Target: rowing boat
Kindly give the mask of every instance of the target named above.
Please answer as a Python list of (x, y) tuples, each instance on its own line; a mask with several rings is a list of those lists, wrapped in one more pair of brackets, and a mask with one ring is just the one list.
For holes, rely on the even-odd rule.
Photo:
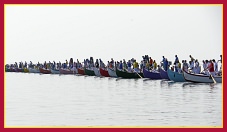
[(147, 69), (143, 69), (143, 74), (145, 78), (156, 79), (162, 79), (159, 72), (157, 71), (148, 71)]
[(29, 69), (27, 68), (23, 68), (23, 72), (28, 73), (29, 73)]
[(100, 68), (100, 72), (101, 76), (108, 77), (110, 77), (109, 73), (108, 75), (108, 70), (104, 69), (105, 68)]
[(115, 70), (111, 68), (107, 68), (109, 76), (114, 77), (118, 77)]
[(25, 71), (21, 68), (15, 68), (15, 72), (23, 72)]
[[(130, 79), (130, 78), (140, 78), (140, 76), (143, 77), (143, 73), (134, 73), (133, 71), (131, 74), (130, 72), (119, 70), (118, 68), (116, 68), (116, 73), (118, 77), (127, 78)], [(138, 74), (140, 74), (138, 75)], [(139, 75), (141, 75), (139, 76)]]
[(84, 68), (84, 71), (85, 75), (91, 76), (95, 76), (95, 74), (93, 68)]
[(28, 68), (30, 73), (40, 73), (40, 70), (35, 68)]
[(16, 72), (16, 69), (11, 67), (10, 70), (12, 72)]
[(95, 75), (96, 76), (100, 77), (101, 76), (99, 68), (93, 67), (93, 68)]
[(59, 70), (60, 74), (76, 74), (77, 72), (77, 71), (66, 69), (64, 69), (60, 68)]
[(60, 70), (56, 69), (51, 69), (51, 73), (54, 74), (60, 74)]
[(160, 75), (162, 79), (166, 79), (169, 80), (169, 78), (167, 72), (165, 71), (161, 68), (160, 69)]
[(11, 72), (10, 68), (5, 68), (5, 72)]
[[(183, 75), (186, 81), (198, 83), (214, 83), (214, 82), (211, 76), (210, 75), (198, 74), (190, 73), (186, 71), (185, 72), (184, 70)], [(214, 80), (218, 83), (222, 83), (222, 76), (213, 76)]]
[(51, 74), (51, 71), (49, 69), (40, 68), (39, 67), (40, 73), (47, 74)]
[(77, 71), (78, 69), (78, 74), (85, 75), (84, 70), (84, 68), (78, 68)]
[(169, 69), (167, 69), (167, 72), (169, 79), (175, 82), (186, 82), (186, 81), (183, 76), (183, 73), (175, 72)]

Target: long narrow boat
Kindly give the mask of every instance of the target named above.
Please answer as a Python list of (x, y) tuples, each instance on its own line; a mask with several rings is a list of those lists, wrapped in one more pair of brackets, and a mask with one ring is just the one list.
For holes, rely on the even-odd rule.
[(78, 68), (77, 71), (78, 69), (78, 74), (85, 75), (84, 70), (84, 68)]
[(60, 68), (59, 70), (60, 74), (77, 74), (77, 71), (75, 70), (64, 69)]
[(151, 71), (151, 72), (146, 69), (143, 69), (143, 74), (145, 78), (156, 79), (162, 79), (159, 72), (157, 72)]
[[(145, 77), (143, 76), (143, 73), (135, 73), (133, 72), (133, 73), (130, 73), (126, 71), (121, 71), (121, 70), (119, 70), (118, 68), (116, 68), (116, 73), (118, 77), (127, 78), (130, 79), (130, 78), (140, 78), (140, 76), (142, 77), (142, 78)], [(140, 74), (138, 75), (138, 74)], [(139, 75), (141, 75), (139, 76)]]
[(84, 71), (85, 75), (91, 76), (95, 76), (94, 70), (90, 68), (84, 68)]
[(99, 68), (93, 67), (93, 68), (95, 75), (96, 76), (100, 77), (101, 76)]
[(15, 72), (23, 72), (25, 71), (21, 68), (15, 68)]
[(114, 77), (118, 77), (115, 70), (111, 68), (107, 68), (109, 76)]
[(5, 72), (11, 72), (10, 68), (5, 68)]
[(105, 68), (100, 68), (100, 74), (105, 77), (110, 77), (109, 73), (108, 75), (108, 70), (104, 69)]
[(169, 69), (167, 69), (167, 72), (169, 79), (175, 82), (186, 82), (186, 80), (184, 78), (183, 73), (175, 72)]
[(51, 74), (51, 71), (49, 69), (40, 68), (39, 67), (40, 73), (47, 74)]
[(23, 72), (28, 73), (29, 73), (29, 69), (28, 68), (24, 68), (23, 71)]
[(169, 78), (167, 72), (165, 71), (161, 68), (160, 69), (160, 75), (162, 79), (166, 79), (169, 80)]
[(51, 73), (54, 74), (60, 74), (60, 70), (56, 69), (51, 69)]
[(40, 73), (40, 70), (35, 68), (28, 68), (30, 73)]
[[(186, 81), (198, 83), (214, 83), (214, 82), (211, 76), (209, 75), (198, 74), (190, 73), (185, 71), (184, 70), (183, 75)], [(214, 80), (218, 83), (222, 83), (222, 76), (213, 76)]]
[(16, 72), (15, 68), (12, 68), (11, 66), (10, 71), (12, 72)]

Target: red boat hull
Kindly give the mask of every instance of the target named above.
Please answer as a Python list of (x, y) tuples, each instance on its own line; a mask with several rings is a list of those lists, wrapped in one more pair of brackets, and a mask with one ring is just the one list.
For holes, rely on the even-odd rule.
[(78, 74), (85, 75), (84, 70), (84, 68), (78, 68)]
[(76, 71), (71, 71), (67, 69), (59, 69), (61, 75), (62, 74), (76, 74)]
[(110, 77), (110, 74), (109, 76), (108, 71), (103, 68), (100, 68), (100, 74), (105, 77)]
[(51, 74), (51, 70), (40, 68), (39, 67), (40, 73), (47, 74)]

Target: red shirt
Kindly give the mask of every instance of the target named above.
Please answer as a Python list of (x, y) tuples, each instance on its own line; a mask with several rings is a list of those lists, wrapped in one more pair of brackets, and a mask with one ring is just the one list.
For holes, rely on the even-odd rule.
[(214, 64), (211, 62), (208, 67), (210, 72), (214, 72)]
[(152, 65), (153, 64), (153, 60), (151, 58), (150, 60), (150, 64)]

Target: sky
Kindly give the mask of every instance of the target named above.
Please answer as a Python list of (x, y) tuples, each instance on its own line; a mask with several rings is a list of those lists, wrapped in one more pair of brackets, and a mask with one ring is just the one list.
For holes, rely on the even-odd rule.
[(143, 55), (148, 55), (159, 63), (164, 55), (169, 61), (174, 61), (176, 54), (180, 60), (189, 60), (189, 54), (200, 61), (204, 59), (219, 59), (222, 53), (223, 37), (223, 22), (222, 18), (223, 14), (222, 5), (19, 5), (5, 5), (5, 63), (9, 64), (22, 61), (31, 61), (34, 63), (48, 61), (64, 62), (72, 57), (74, 60), (79, 59), (80, 62), (87, 58), (102, 59), (105, 63), (112, 58), (117, 61), (125, 59), (126, 61), (132, 58), (141, 61)]

